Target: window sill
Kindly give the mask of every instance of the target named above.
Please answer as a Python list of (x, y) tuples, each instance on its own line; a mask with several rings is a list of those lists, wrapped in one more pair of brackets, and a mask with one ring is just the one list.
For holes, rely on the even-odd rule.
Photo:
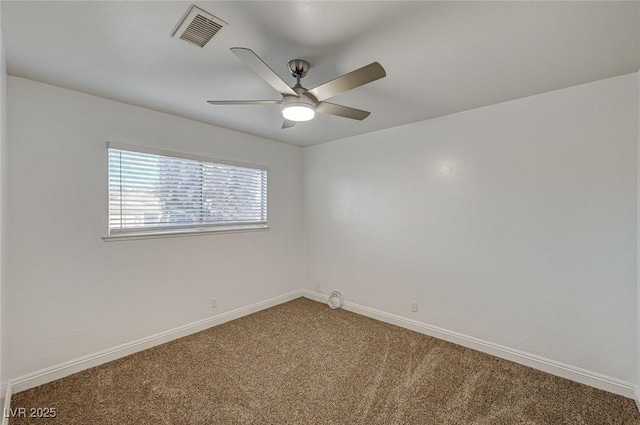
[(134, 240), (147, 239), (192, 236), (198, 236), (214, 234), (229, 233), (251, 232), (268, 230), (271, 228), (267, 226), (230, 226), (226, 227), (180, 230), (154, 231), (155, 232), (128, 233), (102, 236), (102, 241), (109, 242), (127, 240)]

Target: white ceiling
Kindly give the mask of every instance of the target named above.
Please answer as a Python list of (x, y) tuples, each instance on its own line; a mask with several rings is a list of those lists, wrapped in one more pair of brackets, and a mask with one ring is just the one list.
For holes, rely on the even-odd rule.
[[(300, 146), (306, 146), (422, 120), (636, 71), (640, 68), (640, 2), (535, 2), (261, 1), (195, 1), (198, 6), (231, 24), (219, 36), (202, 49), (169, 37), (191, 2), (59, 2), (1, 1), (2, 25), (9, 74), (31, 79)], [(235, 46), (251, 48), (287, 82), (295, 83), (287, 70), (287, 62), (297, 57), (311, 62), (311, 72), (302, 82), (309, 88), (377, 60), (387, 70), (387, 77), (330, 99), (335, 102), (373, 112), (364, 122), (319, 114), (315, 120), (282, 130), (280, 106), (212, 106), (204, 102), (208, 99), (281, 99), (277, 93), (228, 50)]]

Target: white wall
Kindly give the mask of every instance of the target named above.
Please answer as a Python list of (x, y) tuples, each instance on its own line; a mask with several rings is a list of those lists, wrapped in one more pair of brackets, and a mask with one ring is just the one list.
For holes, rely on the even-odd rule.
[[(305, 149), (305, 215), (310, 265), (310, 287), (318, 281), (325, 293), (338, 288), (352, 302), (430, 324), (629, 382), (635, 382), (636, 318), (636, 184), (638, 75), (631, 74), (317, 146)], [(410, 300), (419, 301), (419, 313), (410, 313)]]
[[(9, 114), (8, 161), (8, 202), (3, 202), (10, 225), (4, 233), (5, 264), (2, 297), (12, 300), (3, 312), (5, 380), (274, 296), (319, 282), (324, 292), (340, 288), (351, 301), (631, 382), (636, 381), (636, 177), (638, 138), (638, 74), (632, 74), (305, 149), (298, 148), (26, 80), (9, 76)], [(269, 206), (272, 231), (104, 243), (100, 238), (106, 231), (106, 140), (270, 166)], [(303, 188), (307, 253), (303, 252)], [(208, 299), (217, 295), (221, 307), (211, 311)], [(420, 301), (419, 313), (409, 313), (410, 300)]]
[[(9, 161), (7, 256), (7, 295), (9, 299), (7, 324), (9, 379), (233, 309), (299, 289), (303, 284), (301, 179), (302, 152), (299, 148), (11, 76), (8, 81)], [(107, 232), (107, 141), (152, 147), (228, 160), (269, 166), (269, 221), (272, 229), (267, 231), (113, 242), (103, 242), (100, 237)], [(209, 298), (218, 296), (219, 308), (211, 310)]]
[[(5, 312), (4, 305), (7, 299), (3, 297), (5, 280), (3, 277), (5, 272), (4, 263), (4, 246), (3, 241), (5, 236), (4, 232), (6, 216), (4, 212), (6, 207), (5, 199), (6, 171), (7, 120), (6, 113), (7, 87), (7, 78), (6, 57), (1, 27), (0, 30), (0, 388), (4, 388), (7, 382), (7, 377), (5, 372), (4, 353), (5, 340), (4, 336), (3, 327), (4, 322), (2, 318)], [(0, 399), (4, 398), (4, 391), (0, 391)], [(0, 0), (0, 23), (2, 5)]]
[(637, 183), (637, 255), (637, 259), (636, 263), (637, 269), (637, 307), (636, 318), (637, 322), (636, 337), (637, 346), (635, 354), (637, 363), (636, 368), (637, 379), (636, 380), (636, 404), (640, 410), (640, 70), (637, 74), (638, 80), (638, 89), (637, 110), (638, 128), (637, 132), (638, 138), (638, 143)]

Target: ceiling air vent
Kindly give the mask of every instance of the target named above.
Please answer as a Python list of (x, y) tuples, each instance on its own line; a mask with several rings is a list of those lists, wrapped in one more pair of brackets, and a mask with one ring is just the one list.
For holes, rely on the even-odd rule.
[(203, 47), (228, 24), (216, 17), (195, 6), (191, 6), (187, 14), (180, 23), (172, 36), (188, 42), (198, 46)]

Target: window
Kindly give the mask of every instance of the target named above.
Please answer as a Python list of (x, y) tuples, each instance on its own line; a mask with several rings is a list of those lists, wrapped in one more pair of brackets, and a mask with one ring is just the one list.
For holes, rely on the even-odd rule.
[(203, 158), (148, 149), (142, 149), (108, 143), (109, 179), (109, 236), (156, 235), (222, 230), (241, 230), (267, 228), (267, 169), (253, 166), (225, 163)]

